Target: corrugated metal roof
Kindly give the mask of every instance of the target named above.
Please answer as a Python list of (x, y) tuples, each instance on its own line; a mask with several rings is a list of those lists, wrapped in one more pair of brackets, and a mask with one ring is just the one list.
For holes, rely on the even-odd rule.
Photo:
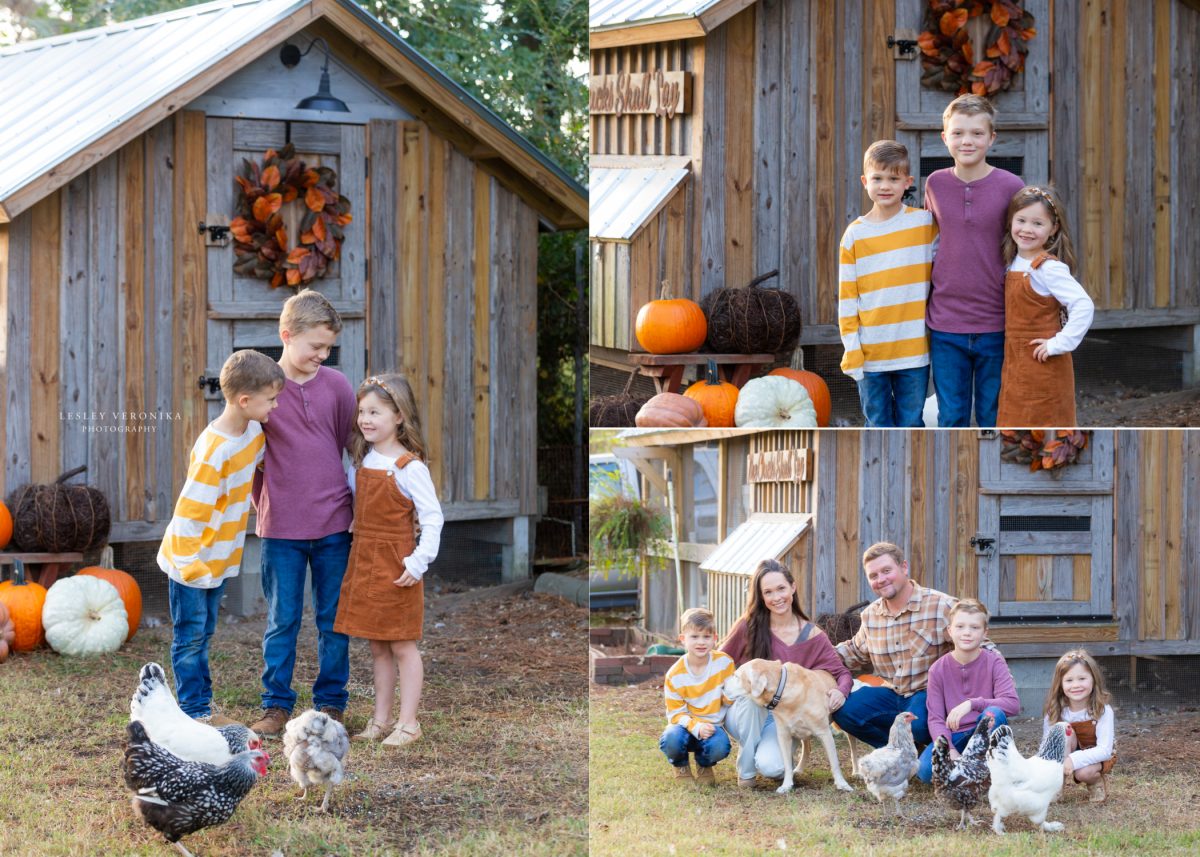
[(740, 574), (753, 575), (759, 563), (765, 559), (779, 559), (795, 542), (811, 524), (812, 515), (808, 513), (797, 514), (757, 513), (734, 530), (700, 566), (701, 570)]
[(589, 237), (602, 240), (627, 241), (665, 205), (674, 191), (687, 177), (689, 170), (682, 165), (663, 168), (594, 168), (590, 170)]
[(623, 26), (635, 23), (641, 24), (656, 21), (697, 17), (710, 7), (717, 4), (721, 0), (592, 0), (589, 7), (589, 27), (594, 28)]
[(770, 429), (750, 428), (627, 428), (618, 431), (616, 437), (624, 441), (626, 446), (635, 447), (668, 446), (698, 443), (713, 440), (718, 440), (771, 431)]

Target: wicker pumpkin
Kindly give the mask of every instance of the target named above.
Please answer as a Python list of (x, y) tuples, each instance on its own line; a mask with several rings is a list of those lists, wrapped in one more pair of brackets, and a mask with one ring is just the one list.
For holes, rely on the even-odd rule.
[(115, 587), (126, 608), (128, 621), (128, 633), (126, 640), (133, 639), (139, 624), (142, 612), (142, 594), (139, 586), (133, 577), (127, 572), (113, 568), (113, 554), (111, 546), (105, 546), (101, 554), (100, 565), (82, 568), (76, 576), (93, 576), (107, 581)]
[(94, 576), (77, 576), (58, 580), (47, 593), (43, 613), (46, 640), (57, 653), (72, 656), (86, 656), (112, 653), (118, 650), (124, 641), (128, 631), (128, 619), (124, 604), (115, 586)]
[(19, 652), (31, 651), (38, 647), (44, 639), (44, 630), (42, 620), (43, 605), (46, 597), (46, 589), (37, 583), (26, 580), (23, 562), (17, 559), (14, 563), (13, 580), (0, 582), (0, 602), (5, 605), (14, 627), (14, 637), (11, 643), (12, 650)]
[(777, 270), (753, 279), (745, 288), (724, 287), (712, 291), (702, 299), (701, 306), (708, 320), (708, 348), (715, 353), (752, 353), (775, 354), (791, 352), (799, 340), (802, 327), (801, 313), (794, 297), (781, 289), (760, 288), (762, 282), (777, 275)]
[(739, 427), (796, 429), (817, 427), (817, 415), (811, 398), (803, 385), (788, 378), (776, 376), (766, 376), (748, 381), (744, 386), (738, 399), (735, 414), (735, 423)]
[(601, 428), (631, 427), (635, 425), (636, 414), (647, 400), (633, 396), (629, 391), (639, 369), (635, 368), (630, 374), (621, 393), (592, 399), (589, 409), (589, 426)]
[(700, 404), (709, 427), (734, 427), (734, 411), (739, 398), (738, 388), (732, 384), (719, 379), (716, 363), (709, 359), (705, 379), (693, 383), (685, 390), (684, 395)]
[(768, 373), (769, 375), (786, 377), (796, 381), (803, 385), (808, 392), (813, 402), (816, 411), (819, 428), (829, 426), (831, 418), (831, 398), (829, 389), (823, 378), (817, 374), (804, 369), (803, 352), (798, 346), (793, 353), (790, 368), (777, 368)]
[(90, 486), (65, 484), (68, 479), (86, 470), (85, 465), (62, 474), (52, 485), (27, 484), (10, 494), (7, 504), (14, 518), (13, 541), (21, 551), (54, 553), (91, 550), (100, 547), (107, 540), (111, 522), (109, 506), (103, 494)]
[(0, 549), (6, 547), (11, 539), (13, 532), (13, 519), (6, 505), (0, 502)]
[(645, 350), (653, 354), (670, 354), (692, 352), (704, 344), (708, 330), (706, 317), (698, 304), (685, 298), (667, 299), (668, 283), (663, 281), (660, 299), (651, 301), (641, 307), (635, 321), (635, 336)]
[(15, 629), (12, 620), (4, 603), (0, 601), (0, 663), (6, 661), (9, 655), (13, 641), (15, 637)]
[(697, 401), (677, 393), (660, 393), (649, 400), (637, 413), (635, 422), (638, 427), (680, 427), (684, 428), (703, 427), (708, 425), (702, 408)]

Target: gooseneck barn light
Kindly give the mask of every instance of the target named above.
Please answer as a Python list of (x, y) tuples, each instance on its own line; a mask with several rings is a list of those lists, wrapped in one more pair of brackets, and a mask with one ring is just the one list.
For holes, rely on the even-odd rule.
[(329, 47), (323, 38), (317, 37), (311, 41), (307, 49), (302, 52), (297, 46), (287, 43), (282, 46), (279, 57), (286, 68), (293, 68), (319, 42), (324, 50), (325, 58), (318, 90), (316, 94), (303, 99), (296, 105), (297, 109), (339, 112), (350, 112), (349, 107), (342, 101), (331, 94), (328, 68), (329, 64)]

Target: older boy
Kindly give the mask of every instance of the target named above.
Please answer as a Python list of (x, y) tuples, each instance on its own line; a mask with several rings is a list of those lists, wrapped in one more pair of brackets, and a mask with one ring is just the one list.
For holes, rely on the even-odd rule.
[(186, 479), (157, 556), (158, 565), (169, 576), (169, 601), (173, 632), (171, 655), (179, 707), (191, 717), (220, 726), (234, 722), (212, 711), (212, 694), (208, 660), (209, 643), (215, 631), (224, 583), (238, 574), (249, 513), (251, 484), (264, 452), (264, 429), (284, 381), (284, 371), (266, 356), (250, 349), (233, 353), (221, 368), (220, 385), (226, 404), (220, 416), (206, 427), (192, 447)]
[(326, 297), (308, 288), (288, 299), (281, 313), (279, 330), (284, 349), (278, 363), (286, 377), (276, 416), (266, 428), (267, 448), (261, 481), (256, 483), (257, 531), (262, 540), (262, 584), (268, 607), (268, 620), (263, 642), (263, 716), (251, 728), (267, 737), (278, 737), (298, 697), (291, 687), (307, 574), (311, 567), (315, 622), (318, 632), (318, 672), (312, 688), (312, 707), (341, 721), (348, 698), (348, 637), (332, 630), (349, 553), (352, 500), (341, 461), (358, 409), (351, 383), (339, 372), (323, 365), (343, 326), (339, 316)]
[(874, 207), (847, 227), (840, 245), (839, 324), (845, 352), (841, 365), (843, 371), (856, 380), (867, 427), (919, 427), (928, 383), (930, 359), (925, 324), (926, 303), (936, 232), (930, 212), (903, 205), (902, 196), (913, 180), (906, 147), (890, 139), (874, 142), (865, 153), (861, 180)]
[(991, 428), (996, 422), (1004, 346), (1004, 266), (1001, 251), (1007, 205), (1024, 184), (1018, 176), (988, 164), (985, 156), (995, 140), (994, 109), (986, 98), (965, 94), (953, 100), (944, 111), (942, 138), (955, 162), (953, 167), (931, 173), (926, 184), (925, 207), (933, 213), (940, 232), (938, 253), (932, 267), (932, 284), (927, 315), (939, 427), (967, 427), (971, 425), (972, 393), (976, 425)]
[(706, 785), (715, 785), (713, 766), (731, 751), (730, 739), (722, 727), (726, 709), (731, 701), (722, 691), (723, 682), (735, 673), (734, 661), (728, 655), (714, 650), (717, 638), (712, 613), (704, 608), (691, 608), (680, 619), (680, 639), (687, 653), (667, 672), (664, 684), (667, 724), (658, 744), (673, 767), (675, 778), (692, 779), (688, 754), (695, 754), (697, 766), (696, 781)]

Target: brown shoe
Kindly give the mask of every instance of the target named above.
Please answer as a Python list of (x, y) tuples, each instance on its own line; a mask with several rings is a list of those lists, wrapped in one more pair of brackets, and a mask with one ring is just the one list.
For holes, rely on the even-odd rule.
[(279, 707), (268, 707), (264, 712), (262, 718), (251, 725), (251, 729), (263, 737), (278, 738), (280, 734), (290, 717), (290, 712)]
[(1105, 802), (1106, 798), (1106, 777), (1103, 776), (1099, 781), (1088, 785), (1089, 801), (1095, 803)]
[(324, 714), (340, 723), (344, 723), (344, 710), (327, 706), (318, 709), (320, 713)]
[(693, 778), (690, 763), (682, 766), (675, 766), (673, 769), (675, 779), (686, 779), (690, 780)]
[(746, 778), (738, 778), (738, 788), (747, 789), (755, 789), (757, 781), (756, 777)]
[(208, 721), (210, 725), (216, 728), (231, 725), (241, 725), (240, 721), (229, 718), (218, 712), (214, 711)]
[(698, 784), (705, 786), (716, 786), (714, 771), (712, 767), (698, 766), (695, 778)]

